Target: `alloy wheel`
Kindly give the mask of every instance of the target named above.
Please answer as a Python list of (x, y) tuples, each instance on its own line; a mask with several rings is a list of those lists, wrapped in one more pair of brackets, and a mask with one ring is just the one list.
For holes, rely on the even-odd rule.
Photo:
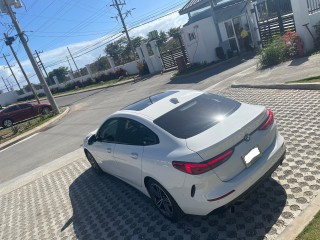
[(4, 119), (3, 126), (7, 128), (12, 126), (13, 124), (12, 120), (8, 119), (6, 119), (5, 121)]
[(163, 214), (164, 215), (170, 218), (171, 217), (173, 216), (173, 206), (170, 199), (160, 186), (154, 183), (150, 185), (150, 189), (153, 201), (154, 201), (157, 207)]

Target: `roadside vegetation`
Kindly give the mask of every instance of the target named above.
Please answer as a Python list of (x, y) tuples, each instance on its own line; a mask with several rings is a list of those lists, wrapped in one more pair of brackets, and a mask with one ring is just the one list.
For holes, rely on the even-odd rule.
[(311, 222), (299, 235), (296, 239), (297, 240), (318, 240), (320, 236), (320, 212), (318, 212), (314, 219)]
[[(54, 96), (66, 94), (66, 93), (77, 92), (84, 90), (89, 89), (106, 86), (131, 79), (137, 77), (137, 75), (131, 76), (121, 77), (114, 79), (109, 79), (108, 75), (102, 74), (93, 79), (89, 78), (82, 82), (73, 82), (68, 84), (64, 87), (56, 88), (52, 88), (51, 91)], [(31, 96), (21, 98), (20, 97), (18, 101), (22, 102), (31, 100), (35, 99), (33, 95), (29, 95)], [(45, 97), (45, 94), (38, 94), (39, 97)]]
[(288, 83), (320, 83), (320, 76), (314, 76), (316, 77), (311, 77), (299, 80), (287, 82)]
[(299, 36), (294, 32), (289, 31), (282, 36), (280, 35), (274, 36), (272, 40), (269, 45), (262, 49), (259, 56), (258, 68), (262, 69), (274, 66), (286, 61), (294, 59), (303, 56), (303, 49), (301, 40)]
[[(0, 144), (4, 143), (28, 131), (33, 129), (38, 126), (41, 125), (56, 116), (55, 114), (51, 113), (50, 113), (46, 115), (40, 115), (37, 117), (18, 124), (11, 127), (12, 128), (0, 129)], [(61, 110), (64, 111), (64, 109)]]

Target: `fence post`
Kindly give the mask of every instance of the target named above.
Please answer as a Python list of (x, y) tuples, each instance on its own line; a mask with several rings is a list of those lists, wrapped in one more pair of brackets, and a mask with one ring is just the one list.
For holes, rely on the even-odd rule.
[(150, 73), (154, 73), (155, 72), (152, 61), (151, 60), (148, 52), (147, 47), (145, 43), (143, 43), (142, 45), (141, 43), (141, 47), (140, 45), (144, 58), (144, 59), (148, 66), (149, 70)]
[(155, 57), (157, 61), (158, 67), (157, 65), (157, 69), (163, 70), (164, 68), (163, 62), (162, 61), (160, 52), (156, 43), (156, 40), (151, 41), (149, 42)]
[(298, 36), (302, 39), (304, 47), (304, 51), (312, 51), (314, 48), (314, 44), (313, 39), (308, 29), (308, 27), (311, 31), (313, 27), (310, 24), (310, 19), (308, 5), (307, 0), (291, 0), (291, 2), (294, 18), (296, 29)]
[(113, 57), (109, 56), (107, 56), (107, 58), (111, 67), (112, 71), (115, 71), (115, 66), (116, 68), (115, 63)]

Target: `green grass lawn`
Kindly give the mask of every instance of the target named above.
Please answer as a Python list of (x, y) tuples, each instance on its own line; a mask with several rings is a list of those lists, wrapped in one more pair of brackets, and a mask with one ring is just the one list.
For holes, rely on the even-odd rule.
[(311, 222), (296, 239), (297, 240), (319, 240), (320, 238), (320, 212), (318, 212), (314, 219)]
[(286, 83), (320, 83), (320, 76), (314, 76), (316, 77), (312, 77), (299, 80), (294, 81), (290, 81)]

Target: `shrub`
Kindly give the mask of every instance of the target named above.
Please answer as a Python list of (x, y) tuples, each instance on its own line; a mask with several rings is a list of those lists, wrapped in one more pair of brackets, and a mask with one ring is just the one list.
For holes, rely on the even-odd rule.
[(115, 79), (116, 79), (116, 74), (113, 72), (109, 72), (107, 75), (107, 81), (109, 81)]
[(95, 83), (93, 79), (91, 78), (90, 78), (86, 79), (86, 80), (82, 82), (82, 86), (84, 87), (89, 86)]
[(265, 68), (277, 65), (281, 63), (290, 59), (293, 59), (297, 57), (301, 57), (303, 54), (303, 48), (301, 40), (298, 35), (294, 32), (289, 31), (285, 35), (281, 36), (275, 36), (267, 47), (263, 48), (259, 56), (259, 62), (258, 64), (259, 68)]
[(290, 58), (301, 57), (303, 54), (303, 49), (301, 40), (297, 33), (295, 32), (287, 31), (283, 37), (287, 51), (289, 51)]
[(72, 82), (67, 84), (66, 84), (64, 88), (63, 87), (63, 91), (69, 91), (74, 89), (77, 83)]
[(150, 72), (148, 67), (145, 61), (141, 62), (139, 62), (137, 63), (137, 67), (139, 71), (139, 76), (143, 76), (149, 74)]
[(114, 73), (116, 78), (125, 77), (128, 75), (127, 71), (121, 68), (117, 68), (115, 72), (116, 73)]

